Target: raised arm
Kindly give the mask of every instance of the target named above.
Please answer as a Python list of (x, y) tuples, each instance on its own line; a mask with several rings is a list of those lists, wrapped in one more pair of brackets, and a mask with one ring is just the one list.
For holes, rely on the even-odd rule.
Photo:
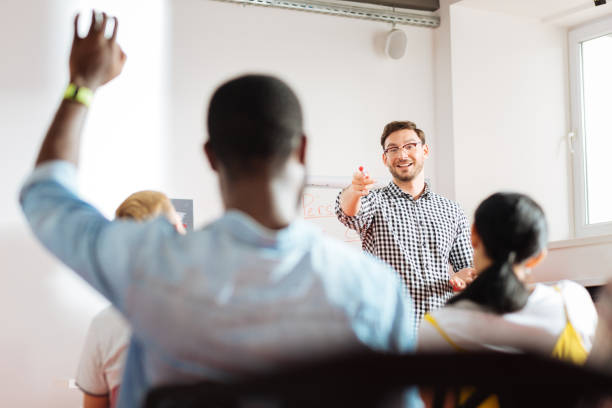
[[(92, 22), (88, 33), (84, 38), (79, 37), (77, 29), (78, 25), (79, 15), (77, 14), (74, 21), (74, 37), (69, 62), (71, 85), (68, 90), (66, 98), (62, 101), (43, 142), (36, 163), (36, 167), (51, 160), (63, 160), (78, 165), (80, 139), (88, 108), (88, 101), (96, 90), (120, 74), (127, 57), (116, 42), (118, 22), (115, 17), (109, 18), (105, 13), (99, 15), (92, 11)], [(114, 20), (113, 34), (108, 39), (104, 34), (108, 23), (110, 19)]]
[(352, 183), (343, 190), (340, 196), (340, 208), (348, 216), (354, 216), (359, 212), (360, 206), (360, 201), (361, 197), (368, 195), (371, 189), (374, 185), (375, 181), (367, 175), (361, 171), (353, 173)]
[[(76, 166), (78, 161), (80, 137), (91, 96), (96, 89), (114, 78), (120, 73), (126, 57), (116, 43), (117, 25), (116, 19), (112, 36), (106, 38), (103, 33), (110, 19), (104, 14), (97, 15), (93, 12), (91, 26), (87, 35), (82, 38), (77, 35), (78, 15), (74, 21), (75, 33), (70, 58), (70, 74), (71, 84), (68, 88), (65, 99), (60, 106), (41, 147), (35, 169), (24, 183), (19, 198), (24, 214), (34, 233), (44, 246), (121, 309), (121, 301), (131, 278), (127, 272), (132, 248), (139, 246), (143, 235), (142, 229), (128, 223), (112, 223), (92, 206), (78, 197)], [(164, 234), (161, 227), (148, 234)], [(81, 87), (86, 89), (79, 94)]]

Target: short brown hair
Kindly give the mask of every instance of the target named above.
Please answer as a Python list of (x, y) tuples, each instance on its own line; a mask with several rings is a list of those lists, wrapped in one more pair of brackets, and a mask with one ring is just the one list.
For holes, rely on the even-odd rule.
[(136, 221), (143, 221), (157, 216), (161, 214), (167, 215), (172, 213), (173, 209), (172, 203), (166, 195), (160, 192), (147, 190), (134, 193), (124, 200), (117, 209), (115, 214), (117, 218), (123, 218), (132, 219)]
[(394, 121), (385, 125), (381, 138), (381, 145), (384, 149), (386, 140), (389, 135), (396, 131), (406, 129), (414, 130), (423, 145), (426, 143), (425, 137), (425, 133), (421, 129), (417, 128), (416, 123), (409, 121)]

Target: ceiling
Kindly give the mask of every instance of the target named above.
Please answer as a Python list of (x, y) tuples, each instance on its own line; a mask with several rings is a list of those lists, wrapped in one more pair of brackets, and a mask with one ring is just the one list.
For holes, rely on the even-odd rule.
[(608, 4), (595, 7), (593, 0), (463, 0), (455, 3), (468, 7), (507, 14), (539, 19), (543, 22), (568, 27), (578, 25), (584, 22), (609, 15), (612, 15), (612, 0), (608, 0)]
[[(608, 0), (608, 4), (594, 6), (594, 0), (447, 0), (448, 3), (488, 11), (536, 19), (544, 23), (565, 27), (572, 27), (603, 17), (612, 15), (612, 0)], [(347, 3), (366, 3), (380, 6), (393, 7), (404, 9), (420, 10), (430, 12), (438, 10), (440, 5), (440, 0), (351, 0)], [(337, 0), (341, 3), (348, 2), (344, 0)]]

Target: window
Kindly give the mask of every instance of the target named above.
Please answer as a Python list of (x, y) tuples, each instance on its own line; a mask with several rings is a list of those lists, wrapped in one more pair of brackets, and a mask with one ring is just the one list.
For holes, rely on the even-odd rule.
[(573, 131), (570, 135), (573, 155), (575, 231), (578, 237), (612, 234), (612, 18), (571, 30), (569, 34), (569, 43), (572, 125)]

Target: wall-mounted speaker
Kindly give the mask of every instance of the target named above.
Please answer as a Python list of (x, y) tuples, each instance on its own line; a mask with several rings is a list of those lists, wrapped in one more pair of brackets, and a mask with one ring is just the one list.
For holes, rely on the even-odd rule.
[(385, 51), (388, 56), (393, 59), (399, 59), (403, 57), (405, 53), (407, 44), (407, 39), (406, 35), (402, 30), (393, 28), (387, 35), (386, 43), (385, 47)]

